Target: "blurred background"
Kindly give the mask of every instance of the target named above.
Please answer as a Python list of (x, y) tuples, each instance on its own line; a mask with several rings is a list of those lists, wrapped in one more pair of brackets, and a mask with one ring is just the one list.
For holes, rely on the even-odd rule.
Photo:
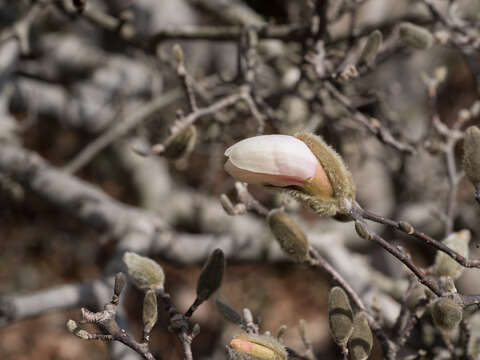
[[(140, 357), (122, 345), (80, 340), (65, 330), (67, 318), (80, 319), (80, 307), (99, 310), (111, 297), (110, 276), (122, 267), (118, 256), (126, 250), (136, 251), (159, 261), (166, 273), (166, 288), (179, 311), (186, 311), (195, 298), (196, 281), (204, 260), (215, 247), (223, 248), (227, 257), (226, 275), (218, 296), (238, 310), (249, 308), (263, 330), (275, 334), (281, 325), (288, 325), (283, 341), (301, 354), (305, 350), (297, 329), (299, 319), (307, 320), (307, 334), (317, 358), (341, 358), (341, 353), (328, 334), (327, 295), (333, 283), (325, 272), (288, 261), (275, 242), (263, 217), (253, 212), (230, 217), (218, 200), (225, 193), (235, 205), (239, 201), (234, 182), (223, 169), (225, 149), (237, 141), (258, 134), (310, 132), (320, 135), (342, 155), (357, 184), (357, 201), (366, 208), (391, 218), (408, 221), (420, 230), (440, 240), (452, 231), (470, 230), (470, 258), (478, 258), (480, 224), (473, 186), (463, 176), (453, 191), (447, 164), (446, 139), (439, 130), (455, 126), (463, 109), (471, 114), (457, 131), (478, 123), (480, 69), (479, 44), (471, 40), (480, 27), (480, 1), (432, 1), (450, 22), (446, 25), (432, 14), (426, 1), (404, 0), (257, 1), (211, 0), (87, 0), (83, 11), (82, 1), (4, 0), (0, 2), (0, 168), (0, 358), (7, 360), (36, 359), (134, 359)], [(373, 243), (358, 238), (352, 225), (318, 217), (284, 194), (256, 186), (249, 186), (250, 194), (268, 209), (282, 206), (299, 222), (311, 241), (371, 307), (378, 308), (386, 323), (392, 325), (399, 310), (407, 273), (402, 264)], [(195, 359), (226, 359), (225, 347), (240, 329), (223, 320), (210, 299), (191, 318), (202, 328), (192, 347)], [(157, 151), (188, 115), (247, 89), (249, 102), (243, 98), (195, 119), (196, 136), (194, 146), (172, 159)], [(168, 319), (161, 311), (150, 345), (157, 359), (180, 359), (180, 346), (175, 335), (167, 331)], [(415, 263), (425, 268), (433, 263), (435, 250), (378, 224), (371, 228), (409, 251)], [(141, 292), (130, 286), (122, 295), (122, 322), (137, 339), (141, 337)], [(413, 49), (400, 39), (398, 27), (405, 20), (427, 28), (432, 41), (426, 49)], [(480, 293), (477, 270), (467, 269), (456, 284), (460, 293)], [(361, 56), (368, 34), (379, 29), (384, 40), (368, 64)], [(455, 164), (455, 176), (461, 176), (462, 141), (458, 138), (448, 151)], [(126, 227), (149, 232), (155, 222), (156, 238), (128, 239)], [(372, 358), (381, 358), (381, 347), (375, 342)], [(179, 43), (182, 55), (171, 49)], [(462, 36), (456, 28), (466, 29)]]

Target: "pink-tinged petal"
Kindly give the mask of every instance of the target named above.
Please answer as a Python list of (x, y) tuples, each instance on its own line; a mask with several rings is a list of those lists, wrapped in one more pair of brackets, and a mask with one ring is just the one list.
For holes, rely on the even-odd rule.
[(233, 349), (241, 351), (246, 353), (249, 354), (252, 352), (253, 343), (243, 339), (235, 338), (231, 340), (230, 345)]
[(314, 177), (318, 162), (317, 158), (313, 154), (305, 143), (298, 139), (292, 136), (282, 135), (263, 135), (242, 140), (229, 148), (225, 151), (225, 155), (229, 157), (232, 164), (241, 169), (256, 173), (286, 176), (304, 181)]
[(224, 169), (234, 178), (239, 181), (246, 182), (252, 184), (269, 185), (281, 187), (296, 185), (299, 186), (303, 186), (305, 183), (305, 179), (289, 176), (258, 173), (257, 173), (239, 168), (235, 166), (230, 159), (224, 164)]

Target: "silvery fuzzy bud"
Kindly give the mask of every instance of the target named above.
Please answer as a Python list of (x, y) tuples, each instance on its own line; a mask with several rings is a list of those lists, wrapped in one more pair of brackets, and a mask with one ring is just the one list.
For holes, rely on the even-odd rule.
[(418, 284), (412, 291), (408, 297), (406, 303), (407, 307), (411, 312), (415, 311), (415, 309), (419, 303), (427, 301), (428, 297), (426, 293), (426, 289), (424, 285)]
[(71, 319), (69, 319), (66, 324), (68, 331), (78, 337), (84, 340), (88, 340), (90, 337), (88, 332), (82, 329), (80, 329), (75, 321)]
[(243, 335), (238, 335), (233, 338), (230, 344), (229, 350), (231, 358), (235, 360), (288, 360), (288, 355), (284, 346), (276, 339), (268, 335), (242, 334)]
[(158, 318), (157, 299), (156, 294), (154, 290), (150, 289), (145, 293), (143, 305), (142, 317), (143, 323), (147, 332), (150, 332), (156, 323)]
[(423, 27), (407, 22), (403, 22), (399, 28), (400, 36), (403, 42), (408, 46), (418, 49), (426, 49), (431, 47), (434, 42), (434, 38), (430, 31)]
[(172, 48), (172, 51), (176, 62), (179, 64), (183, 63), (184, 59), (184, 55), (182, 47), (178, 44), (174, 44)]
[(216, 307), (218, 311), (224, 319), (234, 324), (235, 324), (239, 325), (243, 323), (243, 319), (241, 315), (234, 309), (229, 305), (225, 303), (218, 299), (216, 299), (215, 302)]
[(348, 347), (351, 360), (366, 360), (369, 356), (373, 346), (373, 338), (371, 330), (368, 321), (367, 315), (363, 312), (360, 312), (355, 315), (354, 320), (354, 329), (348, 343)]
[(359, 59), (359, 63), (365, 63), (368, 65), (372, 65), (374, 62), (378, 52), (382, 43), (383, 38), (382, 33), (378, 30), (374, 30), (368, 37), (361, 54)]
[(226, 265), (224, 253), (221, 249), (215, 249), (209, 257), (206, 262), (199, 276), (197, 283), (197, 297), (200, 302), (207, 300), (221, 285)]
[(335, 287), (330, 290), (328, 301), (328, 316), (330, 333), (335, 343), (341, 346), (346, 345), (352, 333), (354, 327), (353, 324), (353, 312), (347, 295), (343, 289), (339, 287)]
[(464, 151), (463, 164), (464, 170), (467, 177), (476, 189), (480, 188), (480, 129), (475, 126), (470, 126), (466, 131), (463, 146)]
[(446, 331), (450, 331), (454, 329), (459, 325), (461, 321), (463, 316), (463, 312), (461, 307), (451, 299), (443, 298), (438, 298), (433, 304), (430, 310), (433, 321), (436, 326), (442, 330)]
[(308, 259), (309, 243), (307, 237), (298, 225), (282, 210), (275, 209), (268, 214), (267, 221), (272, 232), (280, 246), (291, 259), (296, 262), (303, 262)]
[(284, 135), (267, 135), (248, 138), (232, 146), (224, 154), (230, 158), (225, 165), (225, 170), (237, 180), (255, 184), (267, 185), (279, 188), (286, 188), (291, 195), (309, 206), (320, 215), (329, 216), (348, 213), (355, 196), (353, 180), (350, 173), (344, 164), (340, 156), (319, 137), (306, 133), (299, 133), (295, 137)]
[(126, 252), (123, 256), (123, 261), (125, 264), (129, 277), (134, 285), (139, 289), (145, 291), (152, 289), (163, 289), (165, 277), (162, 267), (156, 262), (148, 257), (144, 257), (132, 252)]
[(165, 140), (163, 144), (163, 148), (161, 154), (165, 156), (166, 158), (174, 160), (178, 159), (191, 153), (194, 147), (197, 135), (195, 126), (191, 125), (181, 130), (177, 133), (173, 134)]
[[(443, 252), (438, 251), (435, 260), (433, 267), (433, 272), (438, 276), (447, 276), (455, 280), (459, 278), (463, 272), (465, 268), (449, 256)], [(469, 252), (469, 244), (471, 237), (470, 231), (466, 230), (462, 230), (451, 234), (442, 242), (447, 246), (458, 253), (463, 257), (468, 258)]]

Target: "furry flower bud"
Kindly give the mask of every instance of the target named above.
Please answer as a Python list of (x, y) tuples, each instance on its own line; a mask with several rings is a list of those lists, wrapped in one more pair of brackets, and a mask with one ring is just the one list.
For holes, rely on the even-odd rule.
[(289, 257), (296, 262), (302, 262), (306, 261), (308, 257), (309, 245), (308, 239), (302, 230), (284, 211), (276, 209), (271, 211), (267, 217), (267, 221), (270, 228), (280, 246)]
[(463, 148), (464, 148), (464, 153), (463, 164), (466, 176), (475, 187), (476, 189), (480, 188), (480, 129), (475, 126), (471, 126), (466, 130)]
[(402, 40), (407, 46), (418, 49), (425, 49), (430, 48), (433, 44), (434, 38), (430, 31), (423, 27), (407, 22), (403, 22), (400, 26), (399, 30), (400, 36)]
[(264, 135), (244, 139), (225, 150), (225, 155), (229, 158), (225, 165), (225, 170), (237, 180), (253, 184), (271, 185), (277, 187), (283, 187), (294, 186), (307, 189), (311, 193), (324, 197), (331, 197), (333, 193), (332, 186), (320, 162), (304, 142), (292, 136), (284, 135)]
[(150, 289), (163, 289), (165, 277), (162, 267), (155, 261), (149, 258), (138, 255), (132, 252), (126, 252), (123, 256), (123, 261), (126, 267), (129, 277), (134, 285), (141, 290), (146, 291)]
[(366, 360), (369, 356), (373, 346), (373, 338), (371, 330), (368, 321), (367, 316), (364, 312), (360, 312), (355, 315), (354, 320), (354, 329), (349, 341), (348, 346), (351, 360)]
[(339, 287), (335, 287), (330, 290), (328, 301), (328, 315), (330, 332), (335, 342), (339, 345), (345, 345), (352, 334), (353, 328), (353, 312), (347, 295), (343, 289)]
[(222, 282), (226, 264), (224, 253), (221, 249), (215, 249), (211, 254), (207, 260), (199, 276), (197, 283), (197, 296), (198, 300), (202, 302), (206, 300), (220, 287)]
[[(465, 268), (445, 253), (439, 251), (436, 256), (433, 268), (433, 272), (438, 276), (448, 276), (455, 280), (461, 276)], [(443, 241), (444, 244), (464, 257), (468, 258), (469, 250), (469, 244), (471, 237), (470, 231), (466, 230), (462, 230), (451, 234)]]
[(310, 206), (316, 213), (326, 216), (348, 214), (355, 196), (354, 183), (351, 175), (340, 156), (319, 137), (308, 133), (298, 133), (295, 137), (284, 135), (269, 135), (254, 137), (241, 141), (227, 149), (225, 155), (229, 157), (224, 169), (237, 180), (255, 184), (269, 185), (287, 189), (290, 195)]
[(434, 322), (437, 327), (441, 329), (446, 331), (450, 331), (454, 329), (459, 325), (461, 321), (463, 316), (463, 312), (461, 307), (452, 300), (445, 298), (440, 298), (434, 302), (431, 308), (431, 314)]

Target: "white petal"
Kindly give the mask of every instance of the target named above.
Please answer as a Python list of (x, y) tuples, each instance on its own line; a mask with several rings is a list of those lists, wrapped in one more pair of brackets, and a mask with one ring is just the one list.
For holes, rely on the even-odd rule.
[(225, 154), (237, 168), (259, 173), (278, 175), (294, 177), (302, 179), (313, 178), (318, 161), (305, 143), (295, 137), (286, 135), (264, 135), (245, 139), (228, 148), (225, 152)]

